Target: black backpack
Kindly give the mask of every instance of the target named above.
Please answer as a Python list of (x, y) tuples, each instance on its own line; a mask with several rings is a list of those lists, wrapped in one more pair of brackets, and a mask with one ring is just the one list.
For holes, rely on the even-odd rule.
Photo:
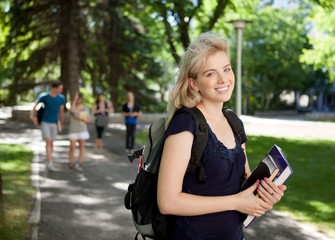
[[(167, 239), (169, 225), (168, 216), (160, 214), (157, 204), (157, 184), (159, 167), (162, 153), (165, 134), (165, 127), (166, 119), (163, 117), (153, 122), (149, 130), (145, 145), (142, 149), (135, 151), (132, 155), (128, 155), (128, 159), (133, 162), (135, 158), (140, 158), (140, 164), (139, 171), (134, 182), (129, 184), (128, 191), (125, 196), (124, 201), (125, 207), (131, 210), (134, 224), (138, 232), (135, 237), (136, 240), (140, 234), (144, 240), (147, 238), (162, 240)], [(202, 164), (201, 158), (208, 141), (208, 126), (205, 118), (198, 108), (194, 107), (192, 108), (182, 108), (177, 110), (175, 114), (188, 113), (192, 116), (198, 129), (198, 134), (191, 149), (191, 158), (187, 169), (186, 174), (190, 174), (197, 173), (199, 184), (205, 183), (206, 179), (205, 173)], [(223, 112), (239, 141), (241, 143), (244, 130), (240, 120), (234, 112), (227, 108), (223, 108)]]
[(40, 126), (42, 119), (44, 113), (45, 107), (44, 102), (41, 102), (41, 105), (38, 111), (37, 112), (37, 119)]

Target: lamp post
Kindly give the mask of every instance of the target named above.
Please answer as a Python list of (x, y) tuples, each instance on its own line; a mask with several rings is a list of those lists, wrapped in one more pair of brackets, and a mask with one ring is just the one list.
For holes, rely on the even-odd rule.
[(236, 108), (237, 116), (241, 116), (242, 111), (241, 110), (242, 87), (241, 80), (241, 66), (242, 46), (242, 33), (246, 23), (250, 23), (251, 22), (250, 20), (242, 19), (237, 19), (239, 20), (233, 20), (228, 23), (232, 23), (236, 31), (237, 37), (237, 84), (236, 82), (237, 89)]

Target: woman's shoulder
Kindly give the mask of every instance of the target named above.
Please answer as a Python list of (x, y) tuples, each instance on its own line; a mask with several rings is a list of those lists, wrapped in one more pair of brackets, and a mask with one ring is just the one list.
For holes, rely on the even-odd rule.
[(174, 116), (171, 121), (167, 130), (167, 136), (170, 135), (176, 134), (181, 132), (188, 131), (192, 132), (195, 136), (197, 133), (197, 128), (196, 130), (195, 122), (192, 117), (189, 113), (181, 113), (174, 115)]

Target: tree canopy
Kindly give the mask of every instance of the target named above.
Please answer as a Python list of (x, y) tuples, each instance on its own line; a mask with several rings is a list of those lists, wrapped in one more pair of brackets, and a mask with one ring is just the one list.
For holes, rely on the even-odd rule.
[(145, 111), (164, 111), (167, 93), (174, 80), (180, 59), (188, 45), (199, 33), (209, 30), (224, 32), (231, 41), (231, 61), (235, 62), (235, 33), (233, 27), (228, 21), (234, 19), (252, 19), (252, 23), (247, 25), (244, 31), (243, 74), (246, 84), (244, 92), (252, 111), (256, 109), (265, 109), (280, 104), (279, 95), (286, 90), (303, 91), (311, 87), (322, 87), (328, 76), (330, 81), (334, 81), (335, 75), (333, 69), (334, 61), (334, 32), (332, 28), (335, 18), (331, 15), (334, 5), (331, 0), (303, 1), (296, 8), (280, 10), (272, 7), (274, 1), (217, 0), (213, 1), (169, 0), (165, 1), (155, 0), (36, 0), (5, 0), (0, 3), (0, 82), (1, 86), (0, 101), (11, 106), (20, 100), (33, 101), (36, 96), (36, 86), (47, 86), (52, 80), (59, 79), (64, 83), (64, 94), (70, 100), (78, 89), (82, 89), (89, 98), (102, 91), (112, 102), (117, 110), (124, 99), (127, 91), (133, 91), (137, 99), (144, 107)]
[(245, 78), (249, 81), (246, 87), (246, 94), (250, 96), (249, 100), (255, 109), (268, 110), (270, 103), (274, 105), (278, 105), (280, 101), (280, 95), (285, 91), (304, 91), (313, 86), (316, 80), (316, 74), (311, 67), (306, 64), (299, 61), (299, 57), (303, 52), (304, 49), (310, 48), (307, 36), (307, 32), (304, 13), (302, 9), (296, 8), (279, 10), (270, 6), (266, 6), (258, 11), (259, 17), (250, 24), (246, 26), (244, 46), (243, 52), (244, 56), (243, 66), (245, 74)]
[(329, 80), (335, 83), (335, 73), (334, 69), (335, 63), (335, 28), (334, 30), (335, 22), (335, 16), (334, 12), (335, 8), (335, 3), (333, 3), (332, 6), (330, 1), (326, 7), (326, 8), (319, 6), (315, 6), (312, 8), (310, 16), (308, 20), (313, 26), (313, 30), (307, 34), (310, 41), (310, 43), (313, 47), (310, 49), (304, 49), (301, 58), (302, 61), (313, 65), (315, 70), (321, 69), (322, 71), (327, 72), (329, 71)]

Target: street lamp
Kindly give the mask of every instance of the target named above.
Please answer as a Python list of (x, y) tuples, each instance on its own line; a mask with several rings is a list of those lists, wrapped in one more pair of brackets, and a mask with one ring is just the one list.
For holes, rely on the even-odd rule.
[(228, 22), (233, 24), (235, 31), (236, 29), (237, 37), (237, 84), (236, 82), (237, 89), (236, 108), (237, 115), (240, 116), (241, 116), (242, 111), (241, 110), (241, 97), (242, 93), (241, 80), (241, 65), (242, 45), (242, 33), (246, 23), (250, 23), (252, 21), (244, 19), (243, 19), (240, 19), (236, 20), (228, 21)]

